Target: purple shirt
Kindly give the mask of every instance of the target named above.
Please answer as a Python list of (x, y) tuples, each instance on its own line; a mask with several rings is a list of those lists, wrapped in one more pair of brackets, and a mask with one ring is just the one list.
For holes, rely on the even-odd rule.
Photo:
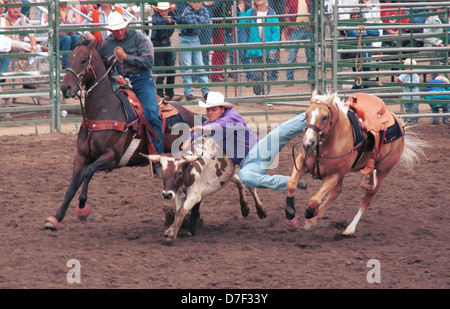
[[(239, 164), (243, 160), (250, 150), (259, 140), (256, 134), (248, 128), (246, 123), (242, 116), (232, 108), (226, 110), (218, 120), (211, 122), (208, 120), (203, 123), (203, 126), (208, 125), (212, 128), (210, 134), (219, 146), (223, 149), (226, 154), (235, 164)], [(191, 134), (191, 141), (206, 133), (208, 134), (208, 132), (195, 132)]]

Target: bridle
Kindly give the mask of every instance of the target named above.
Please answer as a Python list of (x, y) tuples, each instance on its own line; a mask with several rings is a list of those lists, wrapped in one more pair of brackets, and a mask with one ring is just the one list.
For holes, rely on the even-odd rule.
[[(81, 90), (85, 92), (85, 97), (105, 78), (106, 78), (117, 60), (117, 58), (114, 58), (114, 60), (104, 75), (99, 79), (98, 80), (97, 79), (97, 76), (93, 67), (92, 66), (92, 54), (93, 50), (91, 50), (89, 55), (89, 59), (88, 64), (85, 70), (79, 73), (77, 73), (71, 68), (69, 67), (65, 70), (72, 73), (77, 77), (78, 81), (78, 85)], [(89, 89), (87, 90), (84, 89), (82, 81), (83, 77), (90, 71), (94, 74), (94, 79), (97, 80)], [(108, 61), (113, 57), (114, 57), (114, 53), (108, 60)]]
[[(307, 124), (306, 128), (310, 128), (318, 134), (319, 138), (317, 145), (322, 144), (328, 137), (332, 130), (336, 125), (339, 119), (340, 114), (338, 109), (336, 120), (333, 120), (333, 115), (332, 110), (330, 104), (317, 100), (313, 102), (311, 103), (313, 104), (317, 104), (324, 105), (328, 108), (328, 112), (327, 121), (323, 127), (322, 129), (313, 124)], [(327, 131), (327, 127), (329, 127), (327, 134), (324, 133)]]

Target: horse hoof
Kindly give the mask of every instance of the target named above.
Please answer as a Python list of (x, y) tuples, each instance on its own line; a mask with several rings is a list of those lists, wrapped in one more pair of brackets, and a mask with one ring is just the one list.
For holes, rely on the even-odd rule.
[(55, 217), (51, 216), (49, 216), (46, 220), (45, 225), (44, 223), (44, 228), (46, 229), (57, 230), (58, 225), (58, 221)]
[(299, 222), (296, 216), (294, 219), (290, 220), (286, 219), (286, 227), (288, 231), (293, 231), (297, 230), (299, 226)]
[(76, 214), (80, 220), (86, 220), (88, 217), (90, 213), (90, 207), (87, 205), (86, 204), (84, 208), (79, 208), (79, 206), (77, 206)]
[(314, 209), (306, 208), (305, 211), (305, 217), (306, 219), (310, 219), (316, 216), (317, 214), (316, 209)]
[(161, 244), (168, 246), (170, 246), (174, 244), (175, 240), (174, 238), (170, 237), (165, 237), (162, 241), (161, 239)]
[(304, 228), (304, 230), (309, 231), (313, 230), (315, 227), (315, 225), (307, 221), (305, 221)]

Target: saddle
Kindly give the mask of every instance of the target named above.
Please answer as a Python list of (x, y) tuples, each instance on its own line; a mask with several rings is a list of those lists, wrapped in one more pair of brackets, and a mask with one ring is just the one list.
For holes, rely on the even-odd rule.
[(368, 182), (362, 182), (361, 186), (366, 189), (372, 189), (376, 187), (376, 176), (375, 161), (386, 139), (387, 129), (398, 122), (393, 114), (387, 110), (384, 101), (377, 97), (369, 94), (361, 93), (355, 93), (349, 97), (346, 103), (355, 113), (360, 127), (366, 135), (370, 133), (374, 139), (374, 146), (369, 159), (365, 167), (361, 171), (363, 176), (368, 174), (369, 178)]
[(159, 109), (159, 113), (162, 121), (162, 126), (163, 132), (165, 132), (169, 129), (166, 127), (167, 123), (167, 119), (173, 117), (177, 116), (179, 113), (178, 109), (171, 105), (163, 98), (157, 96), (158, 105)]

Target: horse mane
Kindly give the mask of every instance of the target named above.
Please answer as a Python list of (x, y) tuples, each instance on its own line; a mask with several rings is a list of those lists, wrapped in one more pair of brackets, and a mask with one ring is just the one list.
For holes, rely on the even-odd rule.
[(80, 38), (77, 42), (74, 48), (81, 46), (86, 46), (92, 49), (98, 49), (100, 46), (97, 41), (98, 40), (92, 41), (88, 39), (82, 39), (81, 35)]
[(321, 95), (315, 95), (315, 96), (311, 98), (311, 102), (315, 101), (328, 102), (333, 95), (334, 97), (333, 101), (343, 113), (347, 114), (349, 107), (342, 98), (340, 98), (336, 92), (334, 93), (329, 93)]

